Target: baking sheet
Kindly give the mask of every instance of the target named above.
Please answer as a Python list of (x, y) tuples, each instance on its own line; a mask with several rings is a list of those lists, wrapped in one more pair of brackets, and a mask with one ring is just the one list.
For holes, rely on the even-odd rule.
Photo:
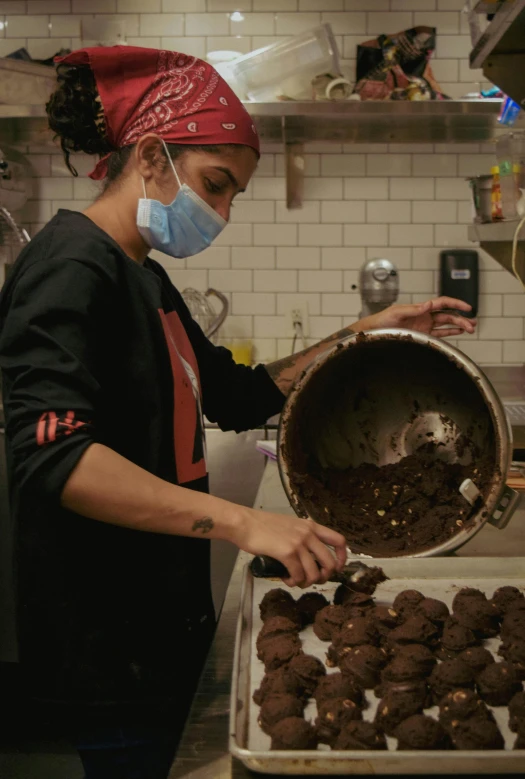
[[(283, 584), (280, 580), (254, 579), (246, 567), (243, 597), (237, 640), (231, 717), (231, 750), (252, 770), (295, 774), (376, 773), (509, 773), (523, 771), (525, 764), (525, 750), (511, 750), (516, 736), (508, 729), (508, 707), (493, 707), (494, 716), (505, 740), (506, 751), (462, 751), (396, 752), (397, 739), (387, 737), (389, 752), (337, 752), (322, 744), (316, 750), (283, 752), (270, 750), (270, 739), (257, 724), (259, 708), (252, 701), (253, 692), (259, 687), (265, 672), (262, 662), (257, 659), (255, 642), (262, 625), (258, 605), (266, 592)], [(490, 597), (495, 589), (505, 584), (511, 584), (525, 590), (525, 558), (493, 559), (426, 558), (426, 559), (374, 560), (374, 564), (382, 567), (390, 579), (378, 586), (375, 595), (376, 603), (391, 603), (400, 591), (408, 588), (421, 590), (426, 596), (443, 600), (450, 608), (455, 593), (464, 586), (479, 588)], [(324, 663), (329, 642), (322, 642), (315, 636), (312, 625), (300, 632), (304, 652), (319, 657)], [(365, 721), (373, 721), (379, 700), (371, 690), (366, 690), (368, 705), (362, 714)], [(322, 593), (332, 602), (337, 583), (308, 588)], [(313, 722), (318, 714), (315, 701), (311, 699), (305, 710), (305, 718)], [(483, 644), (501, 661), (497, 654), (500, 638), (486, 639)], [(438, 710), (437, 706), (425, 710), (426, 714), (437, 717)], [(295, 587), (291, 592), (296, 599), (305, 591)], [(327, 673), (338, 672), (337, 668), (327, 668)]]

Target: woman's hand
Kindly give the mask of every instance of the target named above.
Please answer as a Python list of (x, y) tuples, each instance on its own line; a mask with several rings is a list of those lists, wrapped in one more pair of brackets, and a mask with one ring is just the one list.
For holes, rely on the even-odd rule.
[(467, 318), (447, 309), (467, 312), (471, 310), (471, 306), (463, 301), (447, 297), (438, 297), (419, 304), (393, 305), (376, 314), (361, 319), (351, 327), (354, 332), (384, 328), (401, 328), (424, 332), (436, 337), (447, 337), (474, 333), (478, 320)]
[[(315, 583), (325, 583), (336, 571), (340, 571), (345, 564), (347, 554), (344, 536), (311, 520), (301, 519), (293, 516), (277, 514), (250, 509), (246, 509), (231, 539), (239, 548), (254, 555), (261, 554), (268, 555), (280, 561), (290, 573), (290, 577), (282, 580), (289, 586), (307, 587)], [(326, 544), (334, 546), (335, 556), (331, 551)]]

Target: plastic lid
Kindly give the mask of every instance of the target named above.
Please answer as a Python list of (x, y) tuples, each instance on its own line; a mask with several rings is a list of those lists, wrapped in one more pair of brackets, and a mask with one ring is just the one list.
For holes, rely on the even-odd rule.
[(491, 173), (492, 175), (496, 175), (499, 174), (499, 167), (500, 166), (496, 165), (492, 167), (491, 168)]

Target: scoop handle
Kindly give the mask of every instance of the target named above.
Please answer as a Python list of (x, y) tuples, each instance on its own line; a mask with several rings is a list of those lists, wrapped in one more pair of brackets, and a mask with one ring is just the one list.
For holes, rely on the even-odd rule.
[(276, 577), (285, 578), (289, 577), (289, 573), (286, 567), (278, 560), (269, 556), (263, 555), (258, 555), (253, 558), (250, 564), (251, 573), (254, 577), (261, 578), (271, 578)]

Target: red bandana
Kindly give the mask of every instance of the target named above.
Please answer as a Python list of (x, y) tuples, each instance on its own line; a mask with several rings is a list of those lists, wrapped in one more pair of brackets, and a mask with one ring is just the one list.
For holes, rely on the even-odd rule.
[[(230, 143), (249, 146), (259, 152), (259, 140), (253, 121), (239, 99), (213, 67), (200, 59), (176, 52), (128, 46), (82, 48), (56, 61), (71, 65), (88, 64), (92, 69), (103, 108), (108, 140), (115, 149), (134, 144), (145, 134), (151, 132), (161, 135), (166, 142), (185, 144), (223, 144)], [(107, 154), (89, 175), (98, 181), (107, 175)]]

